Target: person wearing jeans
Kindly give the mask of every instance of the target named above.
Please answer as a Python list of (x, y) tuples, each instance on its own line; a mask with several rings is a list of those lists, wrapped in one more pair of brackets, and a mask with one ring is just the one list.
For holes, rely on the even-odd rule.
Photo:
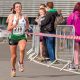
[[(51, 37), (44, 37), (45, 42), (47, 47), (48, 54), (51, 62), (55, 60), (55, 38)], [(53, 34), (53, 32), (49, 32), (49, 34)]]

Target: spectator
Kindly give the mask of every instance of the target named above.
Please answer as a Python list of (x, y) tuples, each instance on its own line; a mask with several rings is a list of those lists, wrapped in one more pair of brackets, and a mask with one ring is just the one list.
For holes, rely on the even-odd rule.
[[(67, 24), (70, 25), (74, 25), (75, 31), (75, 36), (80, 36), (80, 2), (76, 3), (76, 4), (72, 13), (68, 16), (67, 20)], [(75, 48), (74, 57), (74, 61), (75, 67), (79, 67), (79, 56), (80, 44), (80, 40), (75, 40), (75, 46), (74, 44)]]
[(46, 6), (46, 10), (49, 12), (57, 12), (57, 11), (54, 7), (54, 6), (53, 2), (47, 2)]
[[(39, 16), (34, 20), (39, 24), (37, 25), (41, 28), (40, 24), (43, 19), (44, 21), (45, 14), (46, 16), (46, 12), (45, 8), (40, 8), (39, 11)], [(42, 61), (44, 60), (44, 47), (43, 40), (43, 36), (40, 36), (40, 56), (39, 57), (41, 58), (37, 58)], [(40, 30), (40, 32), (41, 32), (41, 31)]]
[[(55, 33), (54, 25), (56, 14), (57, 16), (57, 11), (53, 13), (47, 11), (45, 17), (45, 19), (41, 21), (41, 29), (43, 33), (46, 33), (51, 34)], [(44, 37), (44, 38), (47, 48), (49, 56), (51, 62), (55, 60), (55, 46), (53, 46), (54, 42), (54, 38), (50, 37)], [(47, 31), (44, 30), (47, 25), (47, 28), (50, 24), (51, 30), (52, 31), (45, 30)], [(46, 10), (48, 10), (47, 8)]]

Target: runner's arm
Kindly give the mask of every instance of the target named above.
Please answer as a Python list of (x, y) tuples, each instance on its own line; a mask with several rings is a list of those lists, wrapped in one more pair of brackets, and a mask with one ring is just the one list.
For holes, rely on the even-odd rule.
[(7, 30), (10, 31), (15, 27), (17, 26), (19, 20), (18, 19), (14, 25), (13, 22), (13, 17), (15, 17), (11, 15), (9, 18), (9, 20)]

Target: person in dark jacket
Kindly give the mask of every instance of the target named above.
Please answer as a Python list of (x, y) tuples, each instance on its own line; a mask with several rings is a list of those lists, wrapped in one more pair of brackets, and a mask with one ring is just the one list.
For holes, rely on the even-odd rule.
[[(55, 33), (54, 24), (57, 13), (57, 11), (53, 13), (52, 12), (48, 12), (48, 10), (45, 16), (45, 19), (41, 21), (41, 32), (50, 34), (54, 34)], [(53, 62), (55, 59), (55, 45), (54, 47), (55, 42), (55, 38), (51, 37), (44, 37), (45, 42), (47, 47), (49, 57), (51, 62)], [(46, 29), (45, 31), (46, 25), (48, 27), (50, 23), (51, 26), (49, 27), (53, 28), (49, 31)]]

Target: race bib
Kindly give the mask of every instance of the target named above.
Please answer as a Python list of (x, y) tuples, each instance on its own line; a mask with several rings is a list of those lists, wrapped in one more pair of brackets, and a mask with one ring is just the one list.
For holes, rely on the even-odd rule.
[(18, 25), (17, 27), (13, 29), (13, 34), (17, 35), (21, 35), (25, 33), (25, 26), (21, 25)]

